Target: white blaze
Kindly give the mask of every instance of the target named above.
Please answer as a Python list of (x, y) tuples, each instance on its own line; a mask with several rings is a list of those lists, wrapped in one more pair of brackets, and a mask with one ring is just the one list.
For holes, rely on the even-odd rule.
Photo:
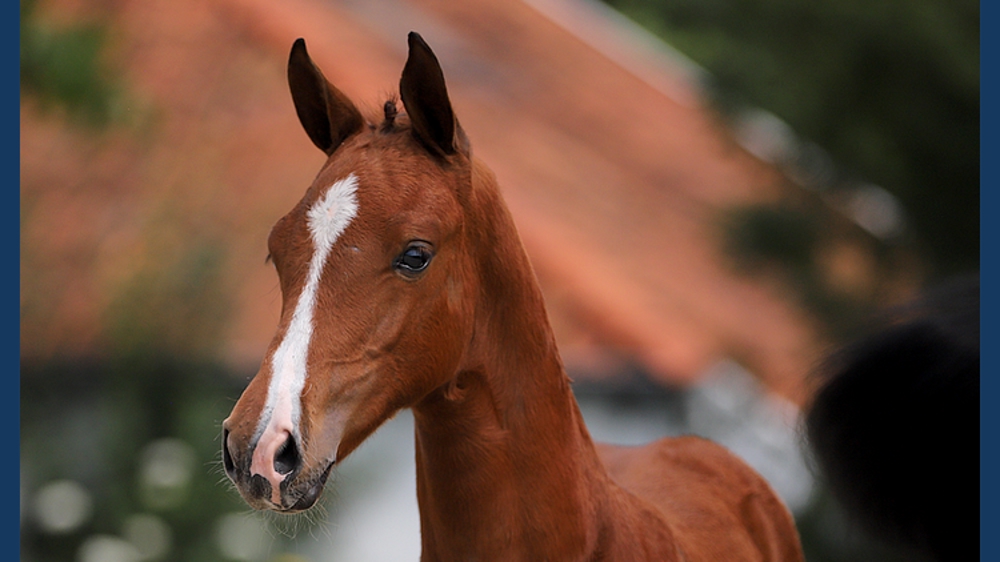
[(332, 247), (356, 215), (358, 208), (356, 196), (357, 177), (353, 173), (333, 184), (326, 192), (307, 212), (307, 221), (314, 249), (306, 278), (284, 337), (271, 358), (271, 374), (267, 397), (257, 430), (259, 437), (253, 456), (250, 474), (260, 474), (269, 480), (272, 486), (272, 500), (278, 503), (280, 499), (278, 486), (285, 476), (274, 472), (273, 459), (277, 450), (289, 436), (296, 435), (301, 411), (301, 393), (305, 385), (308, 352), (313, 331), (313, 320), (317, 291), (323, 270)]

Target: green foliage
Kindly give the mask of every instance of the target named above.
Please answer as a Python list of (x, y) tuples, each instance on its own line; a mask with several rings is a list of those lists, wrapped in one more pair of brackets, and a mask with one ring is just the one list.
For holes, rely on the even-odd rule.
[(182, 356), (211, 357), (217, 352), (228, 318), (230, 299), (221, 280), (225, 255), (224, 249), (218, 245), (202, 241), (189, 247), (166, 247), (152, 253), (133, 275), (127, 279), (119, 289), (115, 299), (105, 312), (106, 335), (115, 355), (120, 358), (136, 358), (162, 356)]
[(45, 106), (64, 106), (74, 118), (88, 125), (101, 127), (112, 121), (120, 92), (113, 82), (102, 58), (106, 41), (106, 27), (97, 23), (84, 23), (61, 29), (55, 29), (36, 19), (35, 0), (22, 0), (20, 26), (20, 75), (22, 91), (37, 96)]
[[(39, 562), (79, 560), (81, 548), (95, 536), (126, 538), (136, 517), (156, 520), (169, 531), (169, 549), (152, 559), (182, 562), (216, 562), (228, 559), (219, 543), (218, 526), (228, 517), (247, 513), (246, 505), (225, 481), (220, 459), (221, 422), (232, 407), (231, 399), (239, 395), (245, 382), (215, 364), (165, 359), (140, 365), (76, 360), (21, 367), (21, 461), (23, 514), (21, 528), (21, 559)], [(77, 527), (58, 533), (44, 527), (36, 516), (38, 491), (57, 479), (79, 483), (92, 500), (91, 514)], [(263, 534), (259, 539), (279, 553), (285, 541)]]
[(770, 273), (778, 275), (787, 285), (804, 308), (820, 319), (828, 335), (836, 340), (847, 337), (856, 330), (865, 314), (874, 305), (869, 299), (832, 290), (824, 281), (818, 257), (821, 247), (830, 243), (835, 230), (821, 211), (813, 206), (782, 203), (777, 205), (749, 205), (726, 209), (722, 218), (723, 248), (735, 269), (748, 274)]
[(751, 268), (773, 262), (797, 269), (805, 269), (811, 266), (814, 249), (819, 235), (815, 223), (806, 214), (787, 207), (775, 207), (759, 205), (735, 208), (729, 212), (726, 245), (730, 254), (739, 257), (744, 267)]
[(763, 108), (779, 116), (800, 135), (824, 147), (835, 159), (845, 176), (877, 183), (896, 195), (906, 208), (921, 249), (939, 275), (979, 268), (979, 3), (974, 0), (887, 0), (875, 3), (853, 0), (605, 0), (710, 71), (718, 107), (729, 113), (748, 105)]

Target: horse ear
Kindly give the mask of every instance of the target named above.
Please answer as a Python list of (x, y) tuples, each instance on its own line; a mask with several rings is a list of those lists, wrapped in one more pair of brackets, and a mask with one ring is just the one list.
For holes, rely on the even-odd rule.
[(410, 120), (414, 136), (433, 153), (443, 156), (453, 154), (458, 151), (468, 154), (469, 150), (467, 138), (454, 115), (448, 96), (444, 76), (437, 58), (427, 44), (417, 32), (410, 32), (408, 36), (409, 54), (403, 70), (400, 82), (400, 93), (402, 101)]
[(303, 127), (314, 144), (328, 155), (332, 154), (346, 138), (363, 128), (363, 119), (358, 109), (345, 95), (330, 84), (319, 69), (312, 61), (307, 52), (304, 39), (300, 38), (293, 43), (288, 64), (288, 80), (296, 112)]

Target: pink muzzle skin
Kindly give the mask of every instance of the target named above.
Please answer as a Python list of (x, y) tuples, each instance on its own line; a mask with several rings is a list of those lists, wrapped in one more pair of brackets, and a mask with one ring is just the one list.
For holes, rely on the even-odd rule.
[(275, 468), (275, 456), (282, 446), (292, 438), (290, 428), (278, 428), (272, 421), (261, 436), (254, 450), (250, 470), (251, 476), (259, 475), (266, 479), (271, 485), (271, 502), (278, 507), (282, 506), (280, 485), (287, 478), (287, 474), (281, 474)]

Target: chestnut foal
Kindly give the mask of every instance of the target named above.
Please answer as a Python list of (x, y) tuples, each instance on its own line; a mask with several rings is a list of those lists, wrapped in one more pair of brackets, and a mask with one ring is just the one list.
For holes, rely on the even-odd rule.
[(802, 561), (797, 531), (787, 509), (758, 474), (722, 447), (697, 437), (666, 439), (636, 449), (592, 443), (561, 362), (534, 274), (491, 170), (471, 155), (469, 143), (453, 113), (438, 60), (418, 34), (412, 32), (399, 89), (406, 116), (397, 116), (395, 102), (386, 102), (380, 124), (367, 122), (352, 102), (327, 81), (309, 57), (302, 38), (293, 43), (287, 74), (297, 114), (310, 139), (330, 157), (299, 204), (275, 224), (267, 243), (284, 298), (279, 326), (260, 369), (223, 424), (224, 468), (251, 507), (289, 513), (305, 510), (316, 502), (332, 469), (400, 408), (414, 411), (418, 497), (422, 535), (422, 560), (670, 560)]

